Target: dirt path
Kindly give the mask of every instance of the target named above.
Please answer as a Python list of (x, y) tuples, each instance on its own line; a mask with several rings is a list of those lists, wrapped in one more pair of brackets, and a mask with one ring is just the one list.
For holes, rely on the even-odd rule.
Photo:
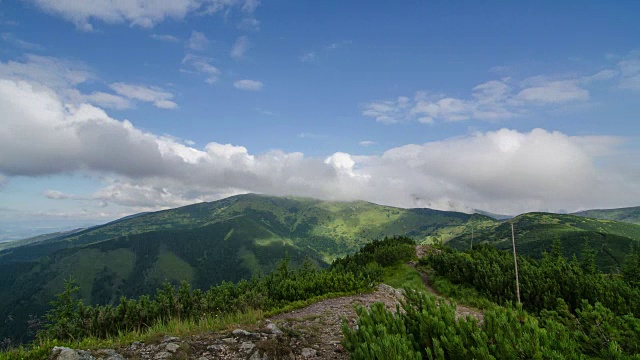
[[(484, 315), (481, 310), (463, 305), (457, 304), (456, 313), (456, 317), (459, 318), (469, 316), (476, 318), (478, 324), (482, 324), (484, 320)], [(423, 282), (428, 291), (437, 297), (449, 301), (447, 298), (435, 290), (431, 284), (428, 274), (419, 270), (417, 267), (417, 263), (412, 263), (412, 266), (419, 272)], [(416, 253), (419, 258), (425, 256), (429, 251), (437, 251), (430, 246), (424, 245), (416, 245)]]

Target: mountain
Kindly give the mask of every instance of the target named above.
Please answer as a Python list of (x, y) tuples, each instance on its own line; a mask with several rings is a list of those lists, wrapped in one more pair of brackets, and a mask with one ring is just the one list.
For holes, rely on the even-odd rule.
[(62, 292), (64, 279), (74, 277), (81, 289), (80, 294), (86, 303), (101, 304), (115, 302), (121, 295), (134, 296), (151, 293), (166, 280), (174, 284), (186, 279), (195, 287), (202, 288), (225, 281), (235, 281), (271, 271), (283, 257), (288, 256), (295, 267), (307, 258), (320, 267), (328, 266), (336, 257), (352, 253), (373, 239), (396, 235), (407, 235), (419, 241), (431, 241), (436, 238), (446, 241), (465, 232), (471, 224), (479, 228), (493, 225), (496, 221), (485, 216), (423, 209), (403, 209), (378, 205), (362, 201), (346, 202), (332, 202), (301, 198), (285, 198), (247, 194), (207, 203), (196, 204), (170, 210), (141, 214), (68, 234), (41, 239), (0, 251), (0, 319), (14, 319), (0, 330), (0, 338), (25, 333), (28, 316), (43, 314), (56, 293)]
[[(520, 215), (509, 221), (489, 224), (483, 228), (475, 228), (474, 237), (475, 243), (487, 243), (495, 246), (500, 249), (511, 249), (512, 245), (511, 236), (511, 225), (513, 221), (516, 238), (517, 252), (539, 258), (544, 251), (548, 251), (555, 239), (560, 239), (565, 256), (579, 255), (586, 241), (597, 251), (597, 264), (603, 270), (612, 270), (622, 265), (632, 243), (637, 245), (640, 240), (640, 225), (617, 221), (596, 219), (572, 215), (534, 212)], [(449, 243), (452, 247), (459, 249), (469, 249), (471, 238), (470, 233), (465, 233), (452, 239)]]
[(0, 250), (2, 250), (19, 247), (27, 245), (31, 245), (49, 240), (58, 238), (85, 230), (85, 228), (74, 229), (65, 231), (61, 231), (52, 233), (48, 233), (27, 238), (18, 240), (8, 241), (0, 243)]
[(593, 218), (607, 220), (613, 220), (627, 222), (636, 224), (640, 224), (640, 206), (634, 207), (611, 209), (599, 209), (589, 210), (573, 213), (573, 215)]

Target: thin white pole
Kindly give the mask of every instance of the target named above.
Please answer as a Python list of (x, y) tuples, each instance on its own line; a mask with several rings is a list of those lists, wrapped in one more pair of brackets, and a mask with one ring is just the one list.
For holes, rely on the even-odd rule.
[(518, 274), (518, 269), (516, 251), (515, 240), (514, 225), (511, 221), (512, 237), (513, 252), (514, 258), (515, 270), (516, 284), (517, 296), (518, 304), (520, 304), (521, 303), (520, 296), (519, 279)]

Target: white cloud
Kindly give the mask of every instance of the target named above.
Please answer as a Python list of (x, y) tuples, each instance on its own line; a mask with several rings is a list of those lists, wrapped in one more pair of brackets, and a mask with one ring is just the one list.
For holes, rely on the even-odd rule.
[(249, 31), (259, 31), (260, 29), (260, 21), (254, 18), (244, 18), (239, 22), (238, 27), (240, 30)]
[(508, 119), (541, 107), (557, 106), (588, 101), (590, 94), (586, 87), (590, 82), (610, 80), (617, 72), (605, 70), (591, 76), (560, 79), (551, 78), (543, 76), (532, 77), (519, 82), (515, 82), (509, 78), (488, 81), (475, 86), (468, 98), (459, 98), (421, 91), (415, 93), (414, 97), (401, 96), (396, 99), (391, 99), (375, 101), (365, 104), (362, 109), (362, 114), (371, 117), (382, 123), (394, 123), (415, 121), (429, 124), (439, 121), (452, 122), (473, 119), (492, 121)]
[(253, 13), (257, 8), (260, 4), (260, 0), (245, 0), (243, 5), (242, 6), (242, 11), (248, 13)]
[(152, 34), (149, 36), (153, 39), (161, 41), (170, 42), (177, 42), (181, 40), (176, 37), (176, 36), (164, 34)]
[[(639, 164), (619, 156), (617, 149), (625, 139), (602, 136), (573, 136), (541, 129), (526, 132), (504, 129), (420, 144), (410, 144), (389, 149), (379, 156), (363, 156), (340, 152), (321, 157), (306, 157), (303, 153), (274, 150), (256, 154), (242, 146), (212, 142), (198, 149), (172, 137), (142, 131), (129, 121), (113, 119), (104, 110), (87, 103), (68, 103), (62, 91), (54, 87), (5, 77), (0, 80), (0, 109), (4, 126), (0, 127), (0, 177), (37, 176), (56, 174), (85, 174), (112, 179), (104, 188), (92, 194), (82, 195), (82, 199), (117, 204), (126, 207), (156, 209), (215, 199), (234, 193), (255, 192), (277, 195), (298, 195), (334, 200), (362, 199), (383, 204), (407, 207), (437, 207), (443, 209), (460, 209), (477, 208), (500, 213), (515, 213), (523, 211), (625, 206), (635, 205), (640, 197)], [(478, 88), (475, 100), (491, 102), (505, 93), (499, 83)], [(77, 197), (52, 190), (44, 194), (52, 198)], [(405, 102), (429, 101), (429, 94)]]
[(80, 101), (87, 101), (94, 104), (107, 108), (114, 109), (119, 109), (119, 110), (132, 108), (133, 104), (127, 99), (121, 96), (103, 92), (93, 92), (93, 93), (80, 97), (83, 99)]
[(262, 89), (264, 85), (261, 81), (245, 79), (243, 80), (239, 80), (235, 82), (234, 83), (234, 87), (241, 90), (254, 91), (258, 91)]
[(43, 193), (43, 195), (46, 197), (50, 199), (58, 200), (63, 199), (67, 199), (71, 197), (71, 196), (60, 191), (54, 190), (48, 190)]
[(192, 50), (199, 51), (205, 50), (209, 43), (209, 41), (206, 36), (202, 32), (192, 31), (191, 37), (190, 38), (187, 43), (187, 47)]
[(210, 14), (240, 6), (242, 11), (249, 14), (253, 13), (260, 3), (256, 1), (242, 2), (238, 0), (175, 0), (171, 1), (157, 0), (119, 1), (87, 0), (80, 1), (74, 0), (29, 0), (35, 5), (45, 11), (63, 18), (75, 24), (77, 28), (86, 31), (94, 30), (91, 21), (98, 20), (107, 23), (127, 23), (145, 28), (150, 28), (167, 19), (182, 20), (189, 14), (193, 13)]
[(366, 147), (376, 145), (377, 143), (373, 141), (367, 140), (363, 141), (360, 141), (358, 145)]
[(211, 59), (206, 57), (193, 55), (188, 53), (182, 61), (182, 64), (188, 66), (190, 70), (182, 70), (188, 72), (194, 72), (205, 76), (205, 81), (209, 84), (213, 84), (217, 81), (220, 71), (214, 66), (210, 64)]
[(235, 59), (243, 59), (249, 47), (249, 41), (247, 36), (241, 36), (236, 39), (236, 40), (232, 47), (231, 51), (230, 52), (230, 56)]
[(109, 87), (118, 94), (127, 98), (151, 103), (156, 107), (163, 109), (173, 109), (177, 108), (177, 104), (171, 100), (174, 96), (173, 94), (156, 87), (150, 87), (142, 85), (138, 85), (123, 83), (112, 83)]

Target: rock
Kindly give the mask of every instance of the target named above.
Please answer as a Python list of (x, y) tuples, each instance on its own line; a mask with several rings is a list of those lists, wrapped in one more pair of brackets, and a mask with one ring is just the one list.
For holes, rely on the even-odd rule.
[(301, 356), (304, 358), (308, 358), (315, 357), (317, 352), (315, 349), (307, 348), (303, 348), (301, 352)]
[(334, 350), (335, 352), (339, 353), (343, 353), (344, 351), (344, 347), (340, 344), (338, 344)]
[(222, 341), (226, 343), (233, 344), (231, 343), (236, 343), (237, 341), (233, 338), (223, 338)]
[(180, 347), (178, 344), (172, 343), (168, 343), (165, 347), (166, 352), (175, 353)]
[(86, 351), (77, 351), (73, 349), (65, 347), (57, 347), (57, 346), (53, 348), (51, 358), (53, 360), (95, 360), (95, 358)]
[(244, 342), (239, 346), (240, 350), (245, 351), (249, 351), (254, 349), (255, 347), (255, 345), (253, 343), (249, 342)]
[(206, 357), (202, 356), (197, 359), (198, 360), (208, 360)]
[(236, 329), (232, 331), (232, 334), (235, 336), (250, 336), (251, 334), (251, 333), (245, 330), (241, 329)]
[(257, 351), (255, 351), (249, 359), (250, 360), (262, 360), (262, 356), (261, 358), (260, 353), (257, 349)]
[(97, 359), (104, 360), (125, 360), (124, 357), (117, 353), (115, 350), (111, 349), (102, 349), (95, 352)]
[(173, 356), (171, 353), (164, 351), (158, 353), (152, 358), (155, 360), (160, 360), (169, 359)]
[(180, 341), (178, 337), (173, 337), (165, 336), (163, 340), (163, 343), (174, 342)]
[(222, 352), (227, 350), (227, 346), (223, 345), (219, 345), (217, 344), (215, 345), (211, 345), (207, 346), (207, 350), (211, 350), (215, 351)]
[(278, 336), (282, 335), (283, 333), (275, 324), (271, 323), (269, 323), (266, 327), (273, 335)]

